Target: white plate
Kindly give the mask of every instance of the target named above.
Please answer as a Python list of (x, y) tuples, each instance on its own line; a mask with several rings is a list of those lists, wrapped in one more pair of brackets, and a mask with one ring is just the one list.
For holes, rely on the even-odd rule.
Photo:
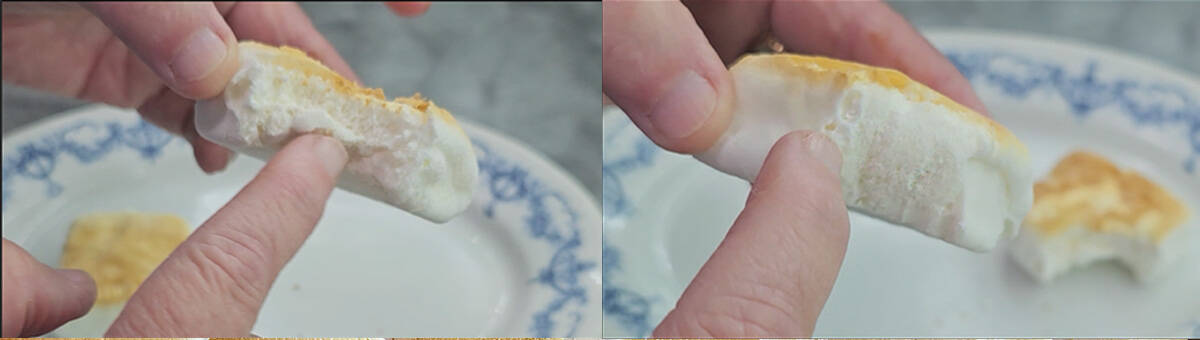
[[(481, 174), (475, 199), (467, 212), (446, 225), (434, 225), (386, 205), (336, 189), (315, 232), (279, 276), (261, 312), (253, 333), (264, 336), (370, 336), (465, 337), (484, 336), (543, 337), (598, 336), (600, 332), (600, 211), (597, 203), (575, 180), (547, 160), (514, 140), (460, 120), (476, 145)], [(241, 156), (223, 173), (207, 177), (196, 167), (189, 145), (144, 122), (133, 112), (102, 106), (93, 106), (52, 117), (3, 138), (3, 235), (28, 250), (40, 261), (56, 265), (71, 219), (86, 212), (128, 209), (176, 213), (196, 227), (224, 204), (259, 170), (264, 162)], [(116, 308), (100, 309), (54, 333), (57, 337), (99, 336), (115, 316)]]
[[(850, 246), (833, 292), (815, 327), (816, 337), (1200, 337), (1200, 253), (1191, 253), (1172, 276), (1151, 286), (1140, 286), (1115, 264), (1101, 264), (1066, 275), (1049, 285), (1038, 286), (1011, 261), (1004, 250), (979, 255), (883, 222), (852, 213)], [(928, 35), (967, 76), (998, 121), (1011, 129), (1030, 148), (1035, 175), (1043, 175), (1067, 151), (1081, 147), (1107, 155), (1119, 164), (1141, 171), (1187, 201), (1193, 216), (1187, 228), (1200, 228), (1200, 178), (1196, 164), (1200, 148), (1200, 83), (1185, 74), (1113, 52), (1062, 41), (995, 33), (945, 32)], [(721, 239), (743, 205), (749, 188), (746, 182), (717, 172), (689, 157), (663, 151), (650, 142), (621, 112), (609, 111), (604, 118), (604, 206), (605, 226), (604, 281), (605, 337), (645, 336), (662, 319)]]

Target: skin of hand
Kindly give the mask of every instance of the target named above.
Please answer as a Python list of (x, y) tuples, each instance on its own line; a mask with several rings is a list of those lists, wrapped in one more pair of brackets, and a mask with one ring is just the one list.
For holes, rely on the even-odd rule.
[[(727, 128), (735, 96), (727, 66), (771, 34), (789, 52), (822, 55), (896, 69), (986, 116), (985, 107), (972, 90), (968, 81), (901, 16), (881, 1), (603, 1), (602, 64), (603, 89), (606, 99), (621, 107), (642, 132), (662, 148), (681, 153), (697, 153), (710, 147)], [(810, 337), (816, 320), (832, 288), (845, 253), (849, 231), (848, 218), (840, 190), (840, 152), (834, 144), (819, 134), (799, 130), (777, 141), (753, 186), (747, 204), (722, 242), (657, 329), (654, 337)]]
[[(136, 107), (144, 119), (185, 138), (192, 144), (197, 162), (206, 173), (224, 169), (231, 152), (198, 136), (192, 123), (193, 100), (218, 95), (237, 68), (236, 39), (255, 40), (271, 44), (285, 44), (304, 50), (347, 78), (358, 80), (345, 62), (314, 27), (296, 3), (3, 3), (3, 81), (67, 96), (125, 107)], [(286, 144), (239, 194), (201, 226), (152, 273), (132, 297), (106, 336), (131, 337), (195, 335), (240, 337), (249, 334), (272, 282), (317, 224), (336, 179), (348, 159), (344, 148), (334, 138), (305, 134)], [(7, 239), (3, 240), (3, 337), (40, 335), (86, 313), (95, 302), (96, 283), (83, 271), (49, 268)], [(386, 5), (400, 16), (415, 16), (427, 11), (429, 3), (390, 3)]]
[(194, 100), (217, 96), (238, 68), (237, 40), (253, 40), (276, 45), (289, 45), (305, 51), (352, 81), (358, 79), (346, 63), (315, 28), (296, 3), (219, 2), (154, 3), (150, 2), (103, 3), (5, 3), (3, 7), (3, 81), (76, 98), (136, 109), (148, 121), (186, 139), (192, 144), (196, 160), (203, 171), (211, 173), (222, 170), (232, 155), (231, 151), (199, 137), (192, 122)]

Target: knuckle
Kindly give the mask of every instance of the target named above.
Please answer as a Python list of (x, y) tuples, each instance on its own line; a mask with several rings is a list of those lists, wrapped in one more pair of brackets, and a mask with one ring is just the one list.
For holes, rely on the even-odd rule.
[[(761, 336), (778, 335), (782, 332), (791, 331), (774, 325), (784, 325), (799, 321), (792, 318), (793, 313), (784, 302), (788, 298), (778, 289), (755, 284), (746, 293), (738, 294), (729, 294), (715, 298), (716, 305), (725, 307), (709, 309), (711, 312), (698, 315), (699, 322), (707, 324), (709, 328), (718, 327), (725, 334), (736, 336)], [(796, 335), (789, 332), (787, 335)]]
[(740, 337), (773, 335), (771, 329), (764, 324), (762, 320), (751, 317), (735, 308), (721, 308), (699, 313), (685, 323), (693, 331), (706, 337)]
[(105, 335), (107, 337), (146, 337), (170, 334), (172, 329), (180, 329), (179, 325), (183, 324), (180, 308), (168, 308), (150, 309), (145, 305), (140, 304), (128, 306), (123, 312), (122, 316), (115, 321)]
[(702, 301), (692, 300), (682, 304), (668, 316), (669, 322), (665, 322), (655, 331), (655, 336), (713, 337), (753, 337), (758, 336), (803, 335), (803, 327), (796, 327), (803, 321), (795, 317), (796, 313), (788, 302), (796, 299), (783, 287), (776, 287), (755, 282), (739, 282), (737, 287), (704, 297)]
[[(324, 206), (324, 202), (319, 200), (318, 195), (311, 194), (315, 183), (321, 179), (306, 175), (304, 167), (292, 167), (284, 165), (265, 168), (263, 175), (271, 179), (277, 198), (263, 201), (268, 214), (275, 214), (282, 218), (293, 216), (300, 218), (304, 221), (313, 221), (318, 220)], [(307, 171), (308, 174), (320, 171)]]
[(229, 289), (227, 294), (242, 306), (253, 306), (260, 296), (264, 293), (257, 283), (271, 280), (269, 271), (272, 259), (267, 253), (268, 245), (246, 233), (224, 232), (213, 233), (201, 240), (185, 254), (186, 258), (197, 267), (197, 273), (204, 281)]

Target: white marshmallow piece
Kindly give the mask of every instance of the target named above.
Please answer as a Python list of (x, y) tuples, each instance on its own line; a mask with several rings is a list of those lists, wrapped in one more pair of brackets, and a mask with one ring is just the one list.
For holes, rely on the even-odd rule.
[(436, 223), (442, 223), (463, 212), (470, 203), (478, 173), (478, 166), (471, 142), (449, 113), (430, 102), (420, 99), (385, 100), (381, 91), (360, 88), (299, 51), (288, 48), (277, 48), (252, 42), (241, 42), (239, 46), (240, 67), (220, 96), (196, 102), (194, 124), (202, 137), (240, 153), (266, 161), (288, 141), (301, 134), (318, 133), (330, 136), (340, 141), (350, 154), (347, 166), (338, 180), (338, 187), (396, 207)]
[(810, 130), (824, 134), (836, 143), (843, 155), (841, 183), (845, 203), (850, 209), (910, 228), (970, 250), (982, 252), (995, 248), (999, 240), (1013, 237), (1032, 204), (1032, 178), (1027, 150), (1009, 131), (982, 116), (895, 71), (824, 58), (783, 54), (746, 56), (731, 67), (736, 97), (729, 127), (711, 148), (696, 155), (697, 159), (725, 173), (753, 181), (773, 144), (784, 135), (794, 130)]

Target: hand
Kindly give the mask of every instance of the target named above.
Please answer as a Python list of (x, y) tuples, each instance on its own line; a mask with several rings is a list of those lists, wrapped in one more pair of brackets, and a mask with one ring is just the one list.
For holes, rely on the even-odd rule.
[[(247, 336), (275, 278), (311, 233), (321, 216), (336, 179), (347, 161), (347, 154), (342, 145), (334, 139), (318, 135), (304, 135), (293, 140), (272, 158), (259, 174), (228, 203), (192, 233), (143, 283), (130, 299), (105, 337)], [(76, 270), (55, 270), (39, 262), (8, 240), (3, 240), (3, 337), (40, 335), (84, 314), (91, 308), (96, 297), (95, 283), (86, 273)]]
[(663, 148), (680, 153), (696, 153), (708, 149), (726, 129), (735, 95), (730, 74), (725, 66), (753, 47), (769, 32), (790, 51), (827, 56), (897, 69), (955, 100), (984, 114), (985, 108), (973, 92), (967, 80), (902, 17), (880, 1), (743, 1), (625, 2), (606, 0), (603, 5), (602, 72), (604, 93), (627, 113), (632, 121), (652, 140)]
[[(626, 112), (631, 120), (655, 143), (668, 150), (691, 154), (708, 149), (727, 128), (735, 95), (727, 65), (752, 48), (769, 32), (790, 51), (828, 56), (897, 69), (983, 114), (985, 109), (963, 76), (901, 17), (882, 2), (787, 1), (759, 2), (694, 1), (674, 2), (605, 2), (603, 21), (603, 83), (605, 95)], [(848, 218), (840, 190), (840, 152), (827, 138), (812, 132), (795, 132), (779, 140), (767, 158), (744, 209), (720, 245), (658, 328), (654, 337), (810, 337), (815, 322), (833, 286), (848, 240)]]
[[(295, 3), (87, 3), (82, 5), (58, 3), (3, 3), (3, 80), (77, 98), (136, 108), (147, 120), (190, 141), (198, 163), (207, 173), (225, 168), (230, 152), (199, 137), (191, 123), (193, 100), (217, 96), (237, 68), (236, 40), (246, 39), (301, 48), (347, 78), (358, 79)], [(107, 336), (170, 336), (182, 334), (247, 335), (276, 276), (314, 228), (347, 157), (344, 147), (330, 137), (301, 135), (276, 154), (252, 182), (181, 244), (133, 295)], [(88, 312), (95, 299), (95, 282), (79, 270), (55, 270), (39, 262), (10, 241), (3, 240), (3, 337), (40, 335)], [(387, 4), (397, 15), (416, 16), (427, 10), (427, 3)]]
[(217, 96), (238, 68), (237, 40), (255, 40), (270, 44), (285, 44), (304, 50), (339, 73), (353, 80), (357, 78), (346, 63), (314, 27), (298, 5), (291, 3), (222, 2), (178, 3), (17, 3), (3, 2), (3, 81), (81, 99), (103, 102), (115, 106), (136, 108), (145, 119), (190, 141), (200, 168), (209, 173), (224, 169), (231, 155), (230, 151), (198, 136), (192, 120), (194, 100)]

